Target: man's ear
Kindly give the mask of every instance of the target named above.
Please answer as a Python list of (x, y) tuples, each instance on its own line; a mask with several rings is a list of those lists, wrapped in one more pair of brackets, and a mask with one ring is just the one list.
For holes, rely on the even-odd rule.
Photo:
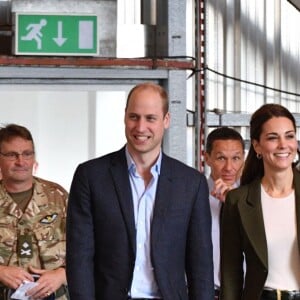
[(204, 151), (204, 156), (205, 162), (210, 168), (210, 157), (209, 153), (205, 152)]
[(164, 117), (164, 128), (167, 129), (169, 128), (170, 124), (170, 114), (168, 111)]

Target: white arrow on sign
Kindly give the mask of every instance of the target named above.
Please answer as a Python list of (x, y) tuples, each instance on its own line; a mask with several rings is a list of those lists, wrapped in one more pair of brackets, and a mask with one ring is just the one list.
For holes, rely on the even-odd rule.
[(58, 21), (58, 33), (56, 38), (53, 38), (53, 39), (58, 46), (60, 47), (66, 42), (67, 38), (63, 38), (62, 33), (63, 29), (63, 25), (62, 21)]

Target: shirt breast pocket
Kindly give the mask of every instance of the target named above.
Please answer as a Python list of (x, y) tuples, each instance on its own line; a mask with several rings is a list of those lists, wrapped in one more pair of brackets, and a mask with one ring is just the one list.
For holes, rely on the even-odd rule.
[(35, 226), (34, 231), (34, 235), (38, 243), (45, 243), (49, 242), (54, 241), (60, 238), (61, 226), (61, 218), (55, 213), (42, 217), (40, 220)]
[(61, 232), (59, 222), (56, 222), (52, 224), (39, 224), (39, 227), (34, 230), (34, 236), (36, 240), (39, 255), (43, 268), (50, 269), (54, 269), (64, 265), (65, 261), (65, 233)]
[(38, 243), (47, 242), (55, 240), (55, 230), (54, 226), (48, 225), (43, 225), (41, 226), (40, 226), (34, 230), (34, 234), (36, 239)]

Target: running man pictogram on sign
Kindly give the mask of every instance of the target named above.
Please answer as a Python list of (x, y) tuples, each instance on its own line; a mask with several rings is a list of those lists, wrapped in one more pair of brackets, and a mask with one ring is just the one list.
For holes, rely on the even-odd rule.
[(47, 24), (47, 21), (45, 19), (41, 19), (39, 24), (29, 24), (26, 29), (28, 32), (29, 33), (25, 36), (22, 36), (21, 39), (25, 41), (27, 40), (28, 41), (35, 40), (37, 43), (37, 49), (42, 49), (42, 41), (41, 39), (43, 35), (41, 31), (43, 27)]

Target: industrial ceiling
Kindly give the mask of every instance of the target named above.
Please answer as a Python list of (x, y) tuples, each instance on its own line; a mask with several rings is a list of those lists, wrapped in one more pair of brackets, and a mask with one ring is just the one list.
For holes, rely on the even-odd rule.
[(299, 10), (300, 10), (300, 0), (288, 0), (288, 2), (289, 2), (293, 5)]

